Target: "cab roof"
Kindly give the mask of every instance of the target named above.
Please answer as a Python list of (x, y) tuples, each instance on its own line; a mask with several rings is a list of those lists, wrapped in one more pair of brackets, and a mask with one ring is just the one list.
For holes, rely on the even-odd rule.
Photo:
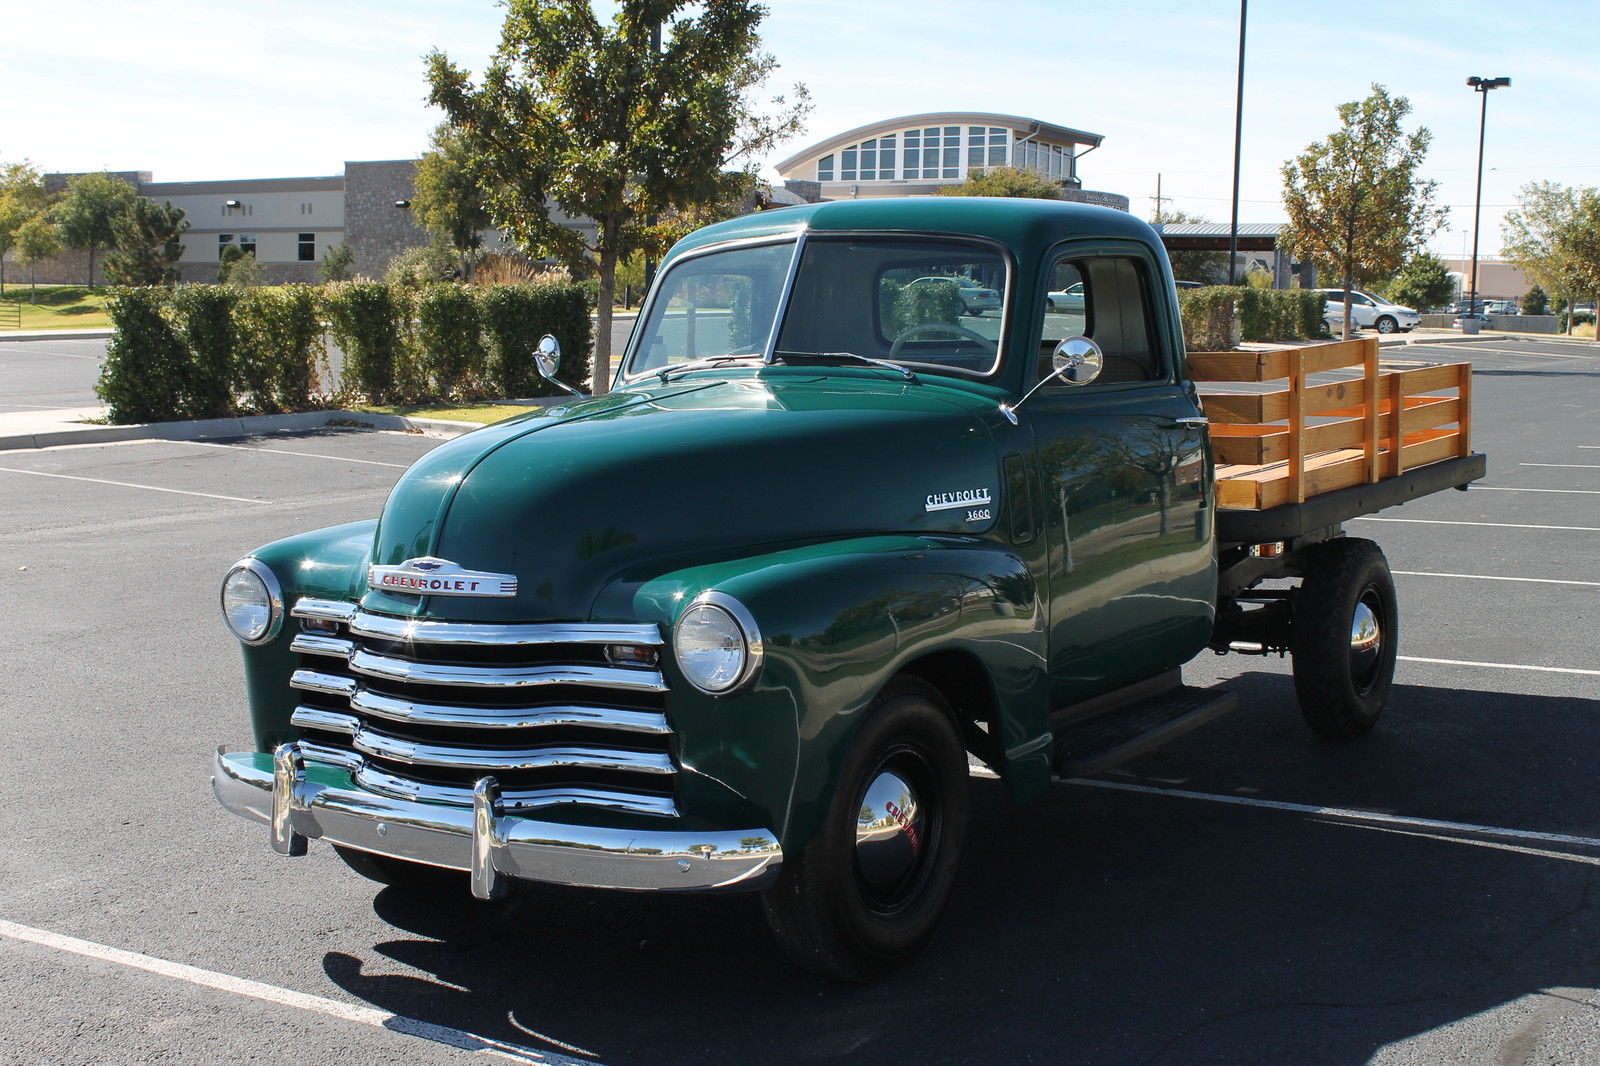
[(889, 232), (958, 234), (996, 239), (1023, 257), (1061, 240), (1077, 237), (1135, 240), (1159, 248), (1160, 239), (1148, 224), (1123, 211), (1078, 203), (1027, 198), (925, 196), (836, 201), (777, 209), (746, 215), (697, 230), (676, 243), (666, 260), (715, 244), (752, 238), (793, 236), (801, 232)]

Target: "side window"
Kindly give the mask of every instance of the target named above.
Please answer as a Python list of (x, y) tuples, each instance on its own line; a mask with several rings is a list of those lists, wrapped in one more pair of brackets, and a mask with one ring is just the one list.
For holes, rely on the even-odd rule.
[(1163, 368), (1155, 346), (1148, 286), (1143, 266), (1132, 258), (1117, 256), (1076, 257), (1056, 260), (1047, 275), (1046, 307), (1039, 349), (1038, 376), (1049, 375), (1054, 347), (1065, 338), (1082, 335), (1095, 340), (1105, 354), (1105, 364), (1097, 385), (1153, 380), (1161, 376)]

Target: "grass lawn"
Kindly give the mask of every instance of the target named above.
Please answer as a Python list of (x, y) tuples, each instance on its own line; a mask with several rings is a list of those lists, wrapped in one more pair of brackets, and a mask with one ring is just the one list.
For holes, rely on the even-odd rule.
[(425, 405), (363, 405), (352, 408), (353, 411), (389, 414), (410, 417), (489, 424), (536, 409), (538, 407), (512, 404), (479, 404), (460, 406), (445, 404)]
[[(25, 330), (73, 328), (106, 328), (111, 325), (104, 307), (104, 297), (110, 290), (106, 288), (91, 289), (80, 285), (39, 286), (34, 294), (26, 284), (16, 284), (8, 277), (5, 291), (0, 301), (19, 303), (21, 310), (21, 328)], [(8, 309), (0, 315), (0, 328), (11, 328), (13, 322)]]

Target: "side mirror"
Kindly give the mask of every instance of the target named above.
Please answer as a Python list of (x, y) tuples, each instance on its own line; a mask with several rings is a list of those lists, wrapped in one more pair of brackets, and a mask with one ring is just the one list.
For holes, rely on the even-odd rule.
[(1052, 353), (1052, 373), (1038, 381), (1016, 404), (1002, 404), (999, 411), (1014, 425), (1018, 424), (1016, 412), (1038, 389), (1056, 380), (1073, 386), (1089, 384), (1100, 376), (1104, 365), (1104, 354), (1096, 342), (1085, 336), (1073, 336), (1058, 343)]
[(1058, 378), (1065, 384), (1077, 386), (1091, 383), (1099, 377), (1104, 368), (1104, 355), (1097, 343), (1085, 336), (1073, 336), (1065, 339), (1058, 343), (1052, 354), (1053, 378)]
[(553, 335), (547, 333), (539, 341), (534, 354), (536, 364), (541, 376), (576, 396), (583, 398), (584, 394), (557, 378), (561, 351), (559, 343)]

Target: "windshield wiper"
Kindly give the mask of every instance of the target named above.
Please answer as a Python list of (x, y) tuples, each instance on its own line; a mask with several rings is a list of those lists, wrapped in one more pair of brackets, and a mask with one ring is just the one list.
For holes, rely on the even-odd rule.
[(679, 364), (666, 366), (654, 372), (663, 384), (667, 383), (669, 376), (675, 373), (704, 368), (719, 366), (734, 360), (756, 358), (748, 353), (740, 355), (727, 355), (702, 359)]
[(774, 353), (774, 359), (793, 365), (806, 365), (806, 361), (826, 361), (853, 360), (860, 363), (894, 371), (902, 375), (908, 381), (918, 381), (917, 376), (908, 368), (898, 363), (862, 356), (852, 352), (843, 351), (829, 352), (787, 352), (779, 351)]

